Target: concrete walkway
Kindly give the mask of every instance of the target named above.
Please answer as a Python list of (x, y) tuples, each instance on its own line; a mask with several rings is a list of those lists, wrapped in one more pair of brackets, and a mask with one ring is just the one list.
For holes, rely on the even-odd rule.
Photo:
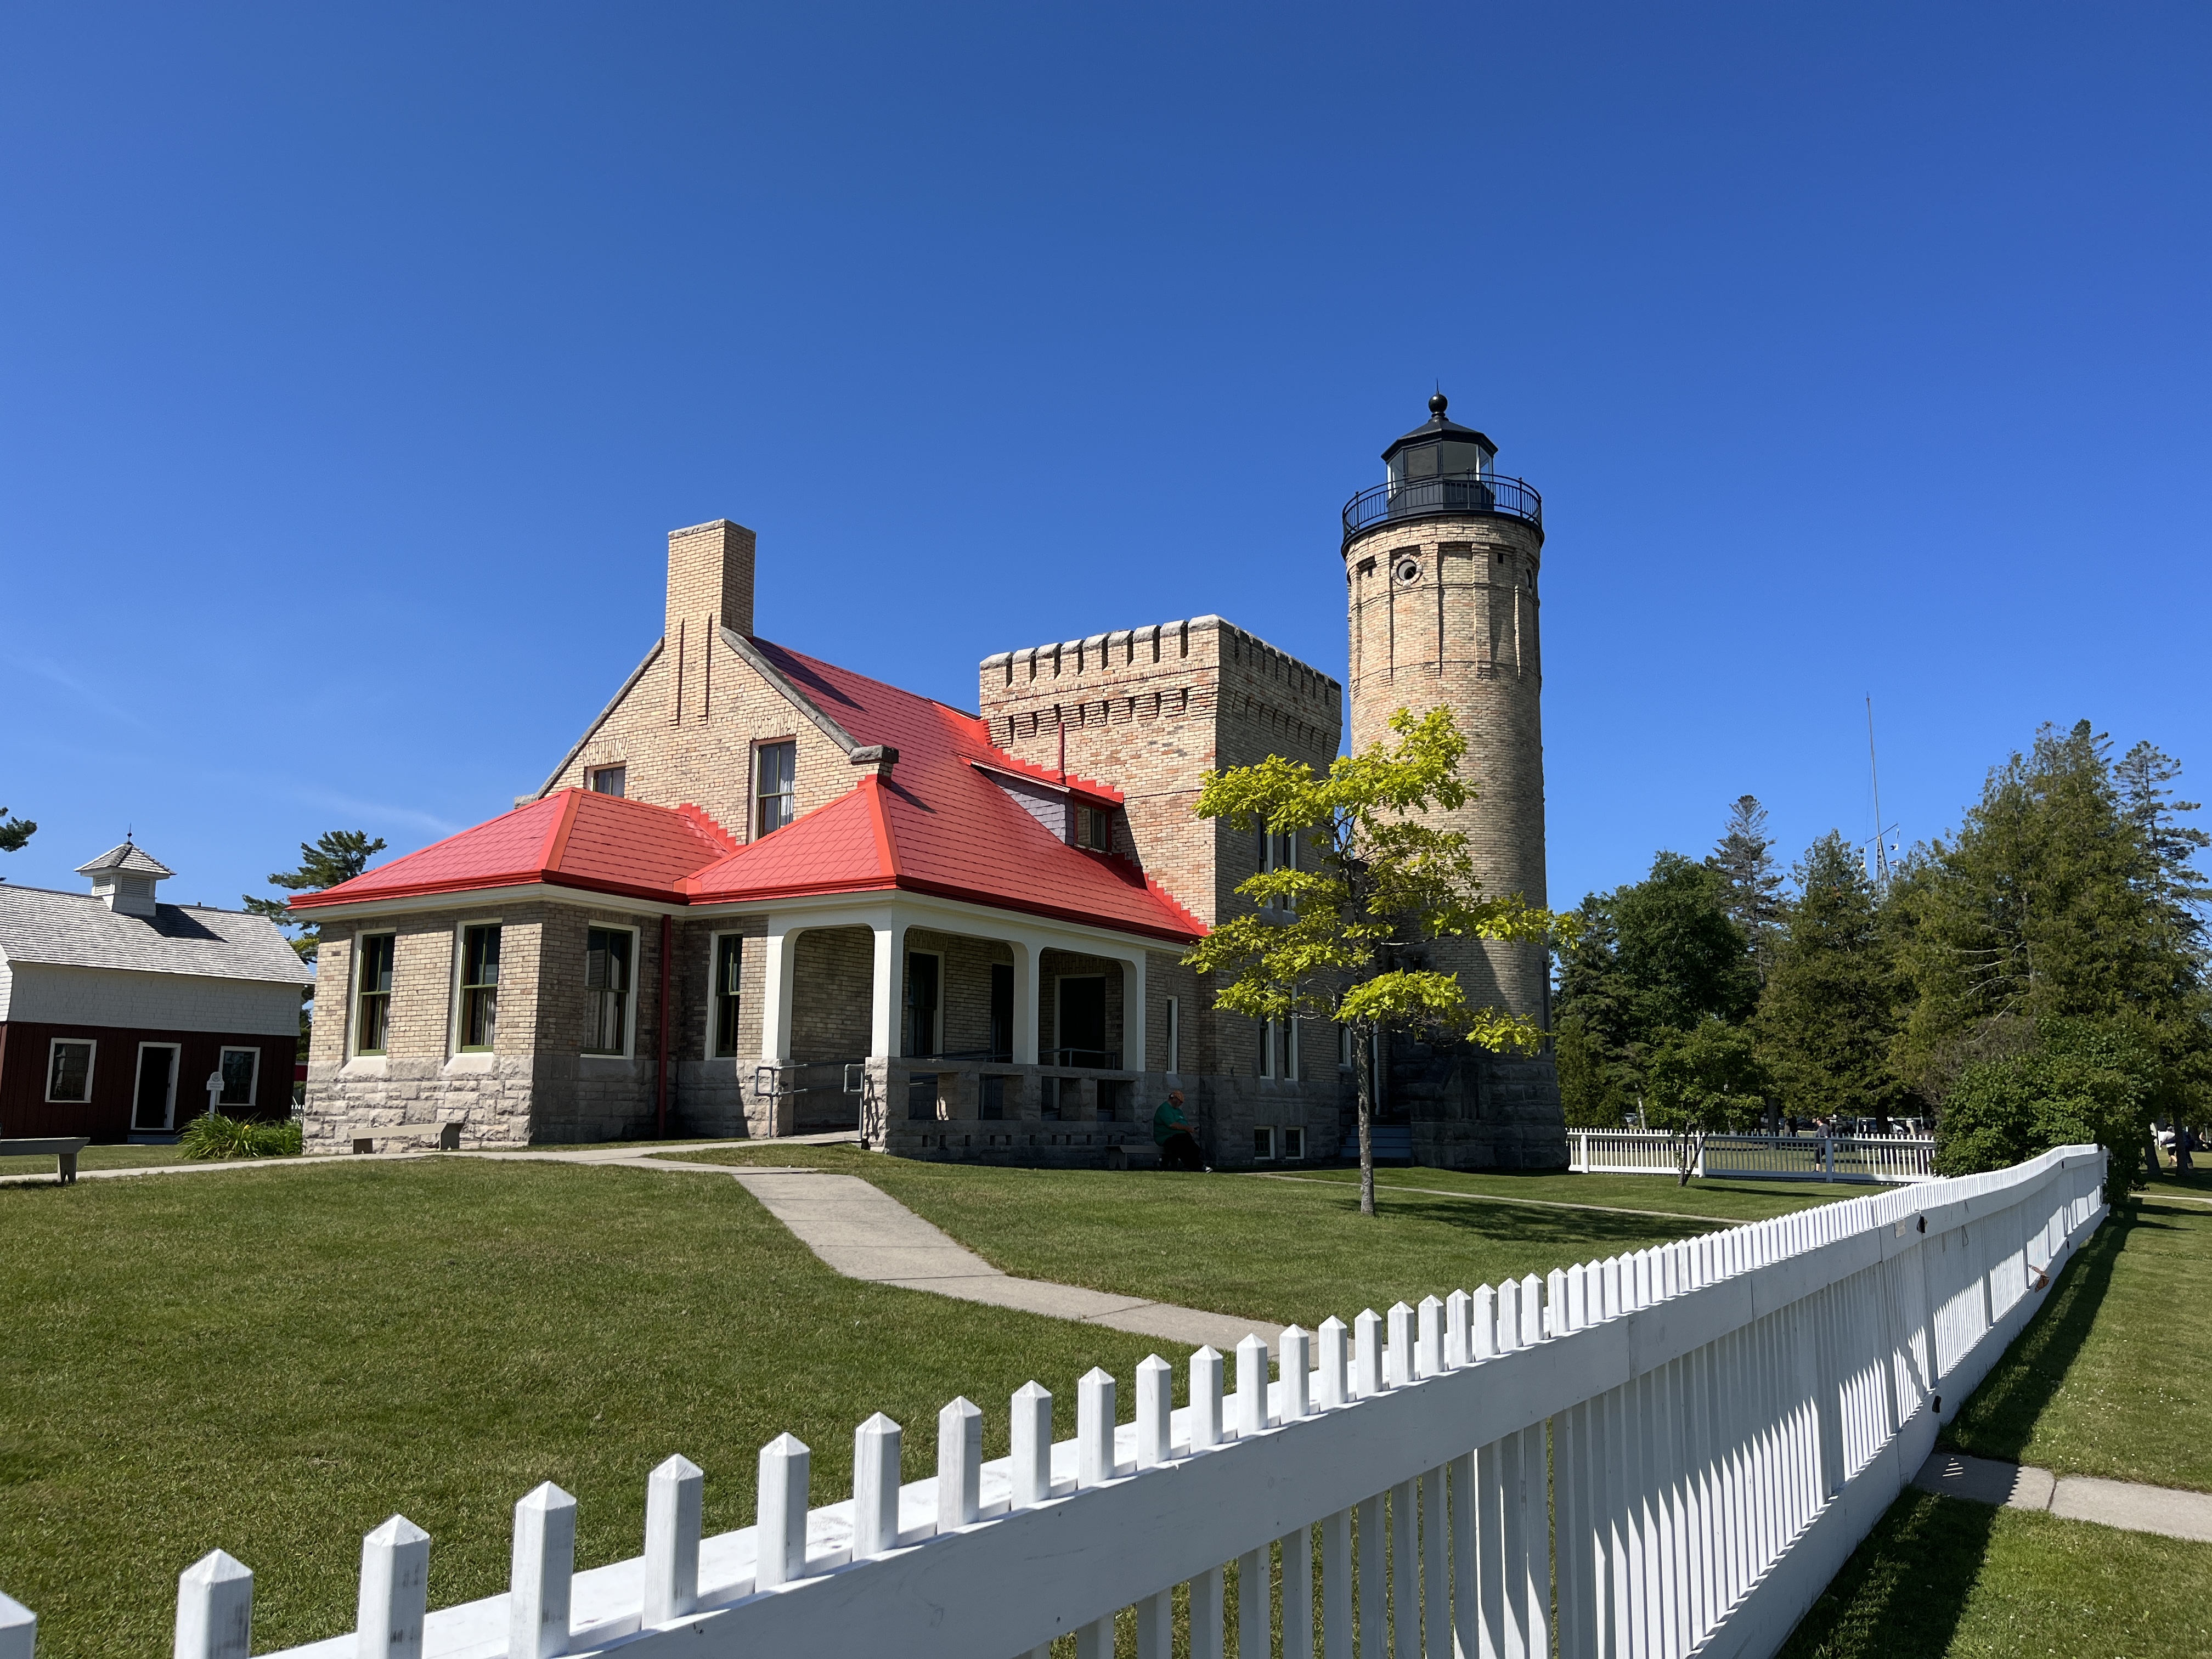
[[(1012, 1277), (996, 1268), (872, 1184), (855, 1176), (761, 1165), (733, 1171), (739, 1183), (830, 1268), (848, 1278), (1155, 1336), (1194, 1346), (1209, 1344), (1226, 1354), (1247, 1334), (1259, 1334), (1273, 1351), (1279, 1346), (1279, 1326), (1059, 1284)], [(716, 1169), (728, 1166), (692, 1164), (678, 1167)]]
[(2065, 1518), (2187, 1540), (2212, 1542), (2212, 1495), (2089, 1477), (2057, 1475), (2048, 1470), (1939, 1450), (1928, 1460), (1914, 1480), (1913, 1486), (1935, 1494), (2003, 1507), (2041, 1510)]

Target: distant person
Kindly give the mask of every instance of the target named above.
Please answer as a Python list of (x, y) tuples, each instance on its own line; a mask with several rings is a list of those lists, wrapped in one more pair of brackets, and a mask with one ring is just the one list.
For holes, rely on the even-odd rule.
[(1202, 1152), (1191, 1133), (1189, 1122), (1182, 1109), (1184, 1099), (1182, 1091), (1172, 1091), (1156, 1109), (1153, 1126), (1154, 1139), (1161, 1149), (1163, 1170), (1206, 1170)]
[(2177, 1125), (2173, 1146), (2174, 1170), (2177, 1175), (2193, 1172), (2192, 1152), (2197, 1145), (2193, 1131), (2187, 1125)]

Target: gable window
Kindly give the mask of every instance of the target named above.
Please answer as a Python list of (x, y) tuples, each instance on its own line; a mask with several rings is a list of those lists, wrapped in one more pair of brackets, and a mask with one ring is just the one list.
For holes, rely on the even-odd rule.
[(368, 1055), (381, 1054), (386, 1051), (397, 935), (385, 933), (363, 935), (357, 943), (356, 1053)]
[(627, 1052), (628, 1015), (635, 935), (630, 930), (617, 928), (587, 929), (586, 965), (586, 1030), (583, 1053), (620, 1056)]
[(46, 1100), (50, 1103), (88, 1103), (96, 1042), (89, 1040), (52, 1039), (50, 1044), (50, 1058)]
[(586, 787), (590, 792), (617, 797), (624, 797), (626, 790), (626, 764), (595, 768), (587, 774)]
[(1079, 804), (1076, 809), (1076, 843), (1079, 847), (1102, 852), (1111, 852), (1112, 817), (1107, 811)]
[(469, 927), (464, 929), (460, 994), (459, 1048), (464, 1051), (488, 1051), (495, 1047), (501, 932), (496, 924)]
[(219, 1073), (222, 1083), (217, 1103), (220, 1106), (251, 1108), (254, 1103), (260, 1051), (256, 1048), (223, 1047), (219, 1053)]
[(756, 837), (765, 836), (791, 822), (794, 816), (795, 740), (759, 744), (756, 751)]
[(742, 965), (742, 937), (738, 935), (723, 935), (716, 937), (713, 981), (714, 1017), (714, 1057), (732, 1059), (738, 1054), (739, 996)]

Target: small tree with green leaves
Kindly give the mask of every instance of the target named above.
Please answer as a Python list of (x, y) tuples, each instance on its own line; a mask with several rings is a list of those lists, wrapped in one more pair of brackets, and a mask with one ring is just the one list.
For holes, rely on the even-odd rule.
[(1462, 834), (1424, 824), (1414, 815), (1462, 807), (1474, 793), (1460, 775), (1468, 744), (1446, 708), (1418, 717), (1401, 708), (1389, 721), (1395, 741), (1336, 759), (1324, 777), (1309, 765), (1272, 756), (1256, 764), (1208, 773), (1194, 808), (1199, 816), (1298, 838), (1301, 867), (1263, 872), (1237, 887), (1258, 908), (1222, 921), (1184, 960), (1202, 973), (1221, 975), (1216, 1006), (1261, 1022), (1304, 1017), (1331, 1019), (1350, 1030), (1357, 1088), (1361, 1213), (1374, 1214), (1372, 1057), (1376, 1035), (1415, 1028), (1495, 1050), (1537, 1051), (1544, 1033), (1528, 1018), (1470, 1004), (1456, 975), (1407, 964), (1407, 955), (1437, 937), (1466, 936), (1539, 945), (1571, 924), (1514, 896), (1483, 896)]
[(1680, 1185), (1686, 1185), (1700, 1161), (1706, 1139), (1711, 1134), (1748, 1132), (1759, 1127), (1771, 1082), (1749, 1030), (1708, 1014), (1686, 1031), (1670, 1033), (1657, 1047), (1648, 1065), (1647, 1120), (1672, 1135)]
[[(295, 892), (313, 891), (334, 886), (364, 872), (370, 859), (387, 844), (381, 837), (373, 840), (363, 831), (325, 831), (315, 843), (301, 843), (302, 863), (295, 871), (271, 873), (267, 878), (272, 885)], [(242, 896), (243, 905), (251, 913), (266, 916), (295, 935), (289, 942), (303, 961), (313, 966), (317, 959), (320, 928), (314, 921), (291, 909), (287, 900)], [(307, 1056), (312, 1020), (313, 987), (303, 989), (298, 1054), (302, 1060)]]

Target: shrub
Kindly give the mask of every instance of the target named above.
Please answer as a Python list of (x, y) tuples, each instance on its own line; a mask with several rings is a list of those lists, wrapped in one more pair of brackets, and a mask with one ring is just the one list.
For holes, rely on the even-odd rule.
[(2061, 1146), (2095, 1142), (2108, 1152), (2106, 1201), (2114, 1202), (2144, 1179), (2137, 1154), (2148, 1131), (2151, 1102), (2158, 1075), (2157, 1059), (2126, 1029), (2096, 1022), (2055, 1019), (2038, 1023), (2036, 1045), (2027, 1053), (1970, 1064), (1960, 1075), (1939, 1121), (1935, 1164), (1937, 1174), (1957, 1175), (2002, 1169)]
[(179, 1147), (188, 1158), (202, 1160), (295, 1156), (302, 1152), (302, 1131), (297, 1121), (272, 1123), (240, 1120), (211, 1113), (192, 1119), (179, 1134)]

